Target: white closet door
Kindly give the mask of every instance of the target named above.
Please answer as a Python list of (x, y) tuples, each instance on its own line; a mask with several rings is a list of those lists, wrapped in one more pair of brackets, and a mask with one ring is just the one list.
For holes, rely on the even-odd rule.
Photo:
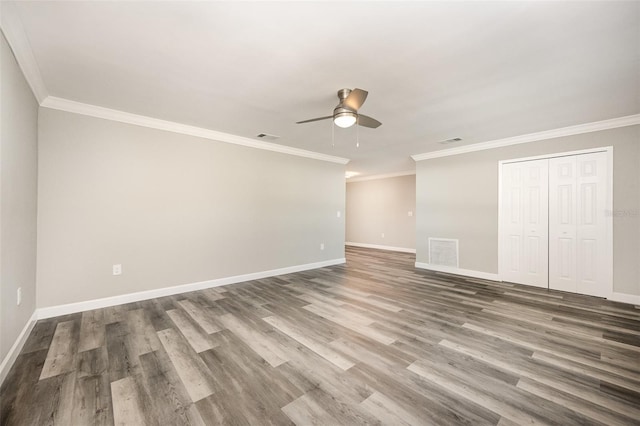
[(605, 152), (592, 154), (580, 155), (576, 157), (577, 175), (577, 218), (576, 253), (577, 269), (576, 273), (578, 293), (604, 297), (609, 295), (609, 288), (607, 276), (608, 270), (606, 238), (607, 238), (606, 216), (607, 178), (607, 160)]
[(502, 166), (502, 208), (501, 216), (502, 220), (501, 243), (502, 248), (501, 271), (501, 276), (503, 280), (511, 282), (519, 282), (521, 274), (522, 250), (522, 244), (524, 226), (523, 224), (522, 203), (523, 180), (522, 179), (522, 163), (509, 163)]
[(549, 288), (559, 290), (604, 297), (609, 293), (607, 241), (607, 230), (605, 214), (607, 190), (606, 153), (595, 153), (550, 159), (549, 167), (549, 195), (550, 199), (549, 224)]
[(577, 231), (576, 222), (576, 156), (571, 156), (555, 158), (549, 160), (549, 253), (549, 288), (563, 291), (576, 292), (577, 288), (576, 271), (576, 235)]
[(502, 248), (503, 258), (501, 264), (501, 275), (504, 280), (529, 285), (547, 288), (548, 282), (548, 159), (504, 164), (502, 171)]

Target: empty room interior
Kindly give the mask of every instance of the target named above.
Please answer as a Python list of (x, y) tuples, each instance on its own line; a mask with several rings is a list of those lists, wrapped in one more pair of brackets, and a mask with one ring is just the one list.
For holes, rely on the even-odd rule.
[(159, 2), (1, 1), (0, 6), (0, 425), (9, 425), (565, 425), (631, 425), (640, 422), (640, 2), (421, 2), (417, 1)]

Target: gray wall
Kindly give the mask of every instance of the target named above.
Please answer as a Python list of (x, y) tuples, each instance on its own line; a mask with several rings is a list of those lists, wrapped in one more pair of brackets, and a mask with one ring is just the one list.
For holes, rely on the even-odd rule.
[[(3, 35), (0, 35), (0, 91), (1, 95), (0, 132), (0, 325), (0, 360), (4, 358), (35, 310), (36, 291), (36, 219), (37, 185), (37, 121), (38, 105)], [(22, 302), (20, 306), (16, 306), (16, 295), (18, 286), (22, 288)]]
[[(40, 108), (39, 141), (38, 286), (37, 307), (46, 307), (335, 259), (344, 258), (344, 215), (337, 219), (336, 211), (345, 212), (344, 169), (342, 165), (219, 142), (49, 109)], [(112, 264), (122, 264), (123, 275), (112, 276)]]
[[(347, 242), (395, 247), (411, 249), (415, 249), (416, 175), (411, 175), (347, 183), (346, 222), (346, 238)], [(413, 216), (408, 216), (409, 211), (413, 212)], [(382, 238), (382, 233), (386, 235)]]
[(530, 143), (417, 162), (417, 262), (428, 263), (428, 237), (459, 238), (460, 268), (491, 273), (498, 273), (498, 161), (502, 160), (606, 146), (614, 146), (614, 211), (624, 213), (613, 217), (614, 237), (614, 291), (640, 296), (640, 126), (627, 127)]

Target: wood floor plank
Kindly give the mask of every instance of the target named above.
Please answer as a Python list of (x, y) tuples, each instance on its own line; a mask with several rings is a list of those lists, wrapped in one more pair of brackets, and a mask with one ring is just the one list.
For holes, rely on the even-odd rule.
[(210, 372), (202, 360), (181, 335), (175, 329), (168, 329), (157, 332), (161, 342), (193, 402), (195, 402), (214, 393), (215, 388), (213, 379)]
[(80, 329), (80, 338), (78, 350), (80, 352), (97, 348), (105, 344), (105, 338), (104, 312), (101, 308), (97, 310), (82, 312), (82, 317)]
[(340, 338), (332, 341), (329, 345), (347, 356), (352, 360), (363, 363), (383, 369), (396, 366), (405, 368), (410, 364), (415, 361), (415, 357), (406, 354), (396, 350), (394, 346), (389, 346), (383, 345), (378, 342), (372, 342), (367, 339), (353, 337), (351, 338)]
[(396, 340), (395, 338), (384, 334), (371, 327), (373, 323), (372, 319), (365, 318), (356, 314), (351, 315), (351, 314), (334, 309), (325, 304), (321, 305), (316, 302), (316, 303), (305, 306), (304, 309), (308, 310), (328, 320), (350, 329), (384, 344), (391, 344)]
[(222, 330), (222, 328), (206, 310), (206, 309), (188, 300), (184, 300), (177, 303), (199, 324), (205, 332), (209, 334), (217, 332)]
[(395, 425), (410, 426), (423, 424), (424, 420), (407, 411), (401, 406), (386, 396), (378, 392), (375, 392), (368, 398), (363, 401), (360, 405), (361, 409), (376, 418), (380, 420), (382, 424), (389, 425)]
[(115, 322), (106, 325), (106, 341), (109, 364), (109, 381), (113, 382), (136, 374), (139, 369), (139, 358), (134, 353), (131, 347), (131, 340), (129, 336), (129, 330), (125, 323), (119, 322)]
[(108, 379), (108, 375), (91, 375), (77, 378), (71, 412), (72, 425), (110, 425), (114, 424), (112, 402), (110, 386)]
[(270, 316), (262, 319), (273, 326), (291, 338), (295, 340), (343, 370), (347, 370), (356, 364), (322, 343), (315, 341), (307, 336), (293, 324), (274, 316)]
[(286, 379), (266, 363), (256, 363), (257, 356), (247, 347), (244, 351), (238, 351), (227, 346), (221, 346), (203, 353), (201, 356), (216, 378), (221, 389), (215, 392), (218, 408), (228, 413), (233, 413), (237, 411), (237, 407), (243, 407), (243, 418), (247, 419), (250, 424), (283, 424), (286, 418), (280, 409), (300, 394), (297, 390), (290, 392), (291, 386), (285, 383)]
[(277, 368), (272, 367), (267, 363), (239, 338), (225, 329), (221, 334), (223, 343), (212, 350), (204, 352), (200, 355), (211, 371), (216, 380), (217, 388), (229, 390), (236, 390), (235, 394), (242, 394), (242, 398), (255, 398), (267, 401), (273, 406), (281, 407), (304, 393), (286, 378)]
[[(509, 361), (501, 360), (493, 356), (482, 353), (470, 348), (444, 342), (444, 345), (452, 349), (477, 358), (520, 377), (529, 379), (549, 386), (558, 390), (567, 392), (590, 402), (613, 410), (621, 414), (634, 418), (640, 418), (640, 408), (605, 396), (596, 388), (596, 384), (600, 382), (596, 379), (584, 375), (585, 378), (593, 380), (593, 385), (585, 384), (578, 381), (570, 381), (564, 380), (565, 375), (561, 375), (562, 371), (559, 371), (555, 374), (543, 371), (540, 364), (531, 363), (530, 365), (515, 362), (515, 358)], [(504, 416), (513, 420), (511, 416)]]
[(273, 367), (280, 365), (289, 360), (285, 350), (278, 345), (278, 343), (260, 333), (248, 326), (242, 321), (232, 314), (225, 314), (220, 319), (225, 327), (240, 337), (259, 355)]
[(46, 379), (61, 374), (71, 372), (74, 368), (75, 357), (78, 340), (77, 325), (76, 321), (66, 321), (58, 323), (50, 346), (44, 366), (41, 373), (40, 380)]
[(196, 352), (202, 352), (214, 348), (214, 343), (206, 333), (196, 324), (189, 319), (186, 313), (181, 310), (175, 309), (166, 312), (175, 325)]
[(424, 366), (416, 362), (408, 367), (409, 370), (419, 375), (443, 388), (479, 405), (486, 407), (497, 414), (519, 424), (538, 425), (548, 424), (537, 417), (517, 409), (501, 400), (486, 394), (475, 389), (471, 389), (458, 379), (441, 373), (428, 366)]
[[(160, 331), (172, 327), (173, 325), (171, 320), (167, 314), (167, 312), (171, 308), (165, 308), (160, 300), (155, 299), (153, 300), (146, 301), (147, 303), (143, 305), (145, 310), (149, 313), (149, 320), (153, 326), (156, 331)], [(164, 304), (170, 305), (172, 303), (170, 302)]]
[(206, 419), (208, 425), (228, 425), (251, 426), (251, 424), (245, 415), (245, 412), (241, 406), (229, 402), (233, 395), (230, 396), (225, 393), (221, 395), (212, 395), (197, 401), (194, 405), (203, 418)]
[(202, 425), (204, 421), (197, 410), (173, 365), (167, 353), (163, 350), (158, 350), (140, 356), (140, 361), (143, 379), (145, 386), (153, 395), (151, 402), (156, 418), (161, 419), (164, 424), (179, 425)]
[(438, 383), (431, 382), (405, 368), (380, 370), (376, 368), (371, 368), (365, 365), (359, 365), (348, 372), (352, 374), (365, 375), (376, 381), (385, 384), (384, 390), (408, 411), (414, 411), (422, 417), (433, 419), (435, 424), (467, 424), (471, 425), (482, 424), (496, 424), (500, 416), (486, 407), (478, 404), (473, 401), (462, 398), (457, 394), (440, 387)]
[(332, 395), (339, 397), (344, 401), (354, 404), (358, 404), (371, 395), (374, 390), (364, 381), (347, 377), (344, 371), (308, 349), (302, 345), (297, 348), (293, 348), (290, 354), (291, 360), (284, 364), (278, 366), (278, 370), (291, 382), (308, 391), (319, 387), (324, 389)]
[(133, 425), (148, 425), (144, 413), (144, 409), (135, 381), (132, 377), (127, 377), (111, 383), (111, 390), (113, 401), (114, 424), (118, 426)]
[(48, 349), (50, 345), (56, 329), (57, 323), (56, 319), (47, 319), (45, 320), (41, 320), (37, 322), (24, 345), (21, 353), (28, 353), (38, 351), (44, 349)]
[[(5, 425), (23, 425), (37, 424), (39, 411), (34, 410), (34, 401), (35, 391), (48, 351), (47, 349), (36, 351), (32, 351), (25, 353), (19, 355), (13, 367), (8, 374), (0, 389), (0, 424)], [(36, 402), (39, 404), (47, 404), (46, 400)]]
[(321, 425), (325, 424), (344, 425), (380, 425), (381, 421), (372, 416), (357, 406), (342, 401), (328, 394), (321, 389), (314, 389), (282, 408), (282, 409), (293, 422), (300, 425), (315, 424)]
[(60, 374), (38, 381), (35, 388), (36, 399), (45, 401), (45, 403), (32, 408), (38, 412), (38, 419), (36, 424), (48, 425), (61, 424), (73, 424), (72, 413), (76, 373), (74, 372)]
[(542, 384), (534, 380), (523, 378), (518, 382), (517, 387), (542, 398), (560, 403), (564, 406), (577, 412), (581, 413), (590, 418), (605, 425), (629, 425), (635, 421), (631, 418), (620, 414), (606, 408), (589, 402), (565, 392), (558, 390), (553, 387)]
[[(629, 390), (635, 393), (640, 393), (640, 381), (633, 377), (611, 373), (603, 370), (597, 367), (584, 365), (584, 364), (543, 352), (534, 352), (532, 358), (551, 364), (565, 371), (570, 371), (579, 374), (596, 378), (603, 382), (610, 383)], [(637, 400), (640, 401), (640, 394)]]
[(123, 321), (125, 318), (126, 312), (125, 305), (117, 305), (113, 306), (105, 307), (103, 311), (103, 318), (105, 325)]
[(130, 340), (130, 344), (132, 355), (136, 357), (153, 351), (159, 349), (160, 345), (155, 329), (152, 324), (145, 309), (135, 309), (127, 312), (127, 324), (129, 328), (129, 332), (128, 336)]

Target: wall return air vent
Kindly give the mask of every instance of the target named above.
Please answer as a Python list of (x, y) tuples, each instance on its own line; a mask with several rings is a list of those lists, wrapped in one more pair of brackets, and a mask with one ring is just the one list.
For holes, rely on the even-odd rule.
[(458, 250), (458, 239), (434, 238), (428, 238), (429, 248), (429, 264), (434, 265), (445, 266), (454, 268), (458, 268), (459, 261)]

